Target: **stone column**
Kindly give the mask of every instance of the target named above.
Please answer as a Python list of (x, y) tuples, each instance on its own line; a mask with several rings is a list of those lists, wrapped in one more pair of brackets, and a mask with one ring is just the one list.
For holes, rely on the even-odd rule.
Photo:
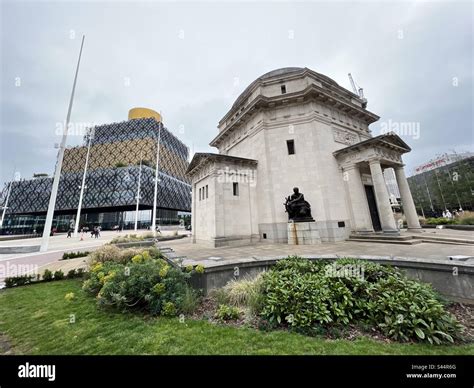
[(371, 218), (364, 187), (361, 179), (359, 167), (354, 164), (348, 167), (344, 167), (343, 178), (347, 184), (352, 214), (352, 222), (353, 220), (352, 230), (357, 233), (369, 233), (374, 231)]
[(384, 233), (399, 233), (394, 218), (388, 192), (379, 160), (370, 160), (369, 163), (374, 189), (381, 226)]
[(197, 189), (197, 184), (193, 182), (192, 189), (192, 213), (191, 215), (192, 219), (191, 223), (192, 227), (191, 228), (192, 238), (192, 242), (196, 244), (196, 221), (197, 217), (196, 210), (196, 205), (197, 193), (198, 187)]
[(394, 168), (396, 176), (397, 183), (399, 188), (404, 213), (406, 218), (408, 229), (420, 230), (421, 228), (413, 199), (410, 190), (409, 186), (404, 170), (403, 166), (398, 166)]

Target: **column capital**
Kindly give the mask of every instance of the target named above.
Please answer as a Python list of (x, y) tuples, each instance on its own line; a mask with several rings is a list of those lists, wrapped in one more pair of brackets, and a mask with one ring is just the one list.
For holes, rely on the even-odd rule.
[(379, 164), (378, 165), (382, 164), (381, 163), (381, 160), (378, 158), (371, 158), (366, 161), (370, 164), (369, 165)]
[(355, 163), (350, 164), (341, 166), (343, 170), (344, 171), (348, 171), (356, 169), (359, 169), (359, 166)]

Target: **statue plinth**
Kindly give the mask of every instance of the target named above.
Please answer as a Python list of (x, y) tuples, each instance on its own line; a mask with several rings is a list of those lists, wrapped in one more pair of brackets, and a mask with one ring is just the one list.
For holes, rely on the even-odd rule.
[(317, 224), (314, 220), (310, 221), (297, 221), (293, 220), (293, 222), (288, 222), (287, 226), (288, 234), (288, 245), (310, 245), (321, 244), (321, 240)]
[(298, 217), (300, 218), (296, 218), (289, 220), (289, 223), (294, 222), (294, 223), (305, 222), (315, 222), (315, 220), (311, 217)]

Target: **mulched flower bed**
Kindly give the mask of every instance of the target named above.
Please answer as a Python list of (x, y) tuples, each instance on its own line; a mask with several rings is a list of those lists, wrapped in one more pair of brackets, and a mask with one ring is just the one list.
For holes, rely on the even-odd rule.
[[(302, 331), (295, 330), (288, 327), (280, 327), (272, 328), (264, 321), (256, 317), (249, 319), (244, 317), (245, 314), (241, 314), (241, 318), (234, 320), (225, 321), (219, 320), (215, 316), (219, 304), (214, 296), (208, 296), (203, 298), (199, 306), (191, 317), (192, 319), (205, 320), (215, 324), (222, 324), (234, 327), (248, 327), (262, 330), (286, 330), (298, 332), (308, 335), (321, 335), (328, 339), (337, 339), (354, 340), (361, 337), (368, 337), (377, 341), (388, 343), (396, 342), (383, 335), (378, 329), (371, 327), (363, 327), (360, 325), (350, 324), (343, 328), (331, 327), (330, 326), (320, 330)], [(446, 307), (449, 312), (453, 314), (464, 327), (464, 341), (461, 343), (467, 343), (474, 342), (474, 305), (467, 305), (458, 303), (454, 303)]]

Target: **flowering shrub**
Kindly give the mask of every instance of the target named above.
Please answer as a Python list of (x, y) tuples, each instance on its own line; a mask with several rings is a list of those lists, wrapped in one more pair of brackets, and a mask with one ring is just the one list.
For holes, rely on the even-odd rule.
[[(146, 260), (150, 258), (156, 259), (161, 258), (161, 254), (159, 250), (154, 247), (140, 248), (134, 247), (123, 249), (121, 249), (114, 245), (110, 245), (106, 244), (99, 248), (90, 255), (91, 259), (91, 263), (103, 262), (112, 261), (123, 264), (127, 263), (135, 257), (135, 256), (140, 255)], [(134, 260), (140, 260), (139, 258)]]
[(142, 310), (157, 315), (174, 316), (183, 311), (188, 297), (188, 287), (187, 280), (191, 275), (171, 266), (164, 259), (153, 259), (147, 252), (135, 256), (126, 264), (111, 261), (95, 263), (91, 268), (89, 278), (83, 283), (83, 289), (97, 297), (98, 304), (102, 306), (111, 306), (123, 310)]
[(195, 269), (196, 273), (201, 274), (205, 273), (204, 272), (204, 266), (200, 264), (199, 264), (197, 265), (196, 265)]
[(73, 292), (70, 292), (65, 295), (65, 300), (70, 301), (74, 299), (75, 295)]

